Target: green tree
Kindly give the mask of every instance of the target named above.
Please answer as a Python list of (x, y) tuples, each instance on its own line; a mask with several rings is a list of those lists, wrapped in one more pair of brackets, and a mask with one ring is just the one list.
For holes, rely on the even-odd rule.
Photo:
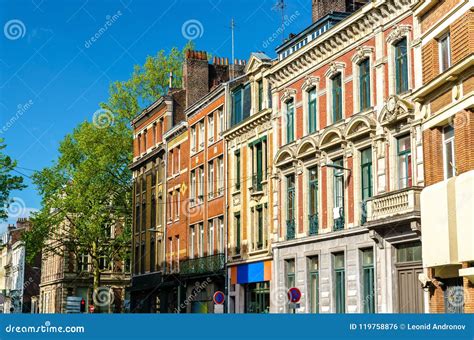
[[(100, 287), (100, 279), (102, 271), (100, 264), (101, 259), (111, 262), (128, 257), (130, 253), (132, 204), (132, 174), (128, 167), (132, 160), (132, 132), (129, 121), (143, 109), (168, 91), (170, 70), (174, 74), (173, 87), (179, 87), (181, 83), (181, 67), (185, 51), (192, 46), (188, 45), (181, 51), (174, 48), (167, 54), (163, 51), (158, 52), (156, 56), (148, 57), (143, 66), (136, 66), (129, 80), (111, 83), (109, 101), (100, 104), (101, 109), (95, 113), (92, 122), (83, 122), (60, 143), (58, 159), (49, 167), (35, 174), (33, 180), (42, 198), (42, 209), (33, 216), (33, 229), (24, 236), (28, 252), (28, 258), (31, 259), (39, 252), (61, 255), (72, 254), (77, 258), (87, 254), (89, 261), (89, 269), (92, 274), (94, 292)], [(108, 231), (110, 226), (118, 226), (119, 232), (115, 237), (111, 238)]]
[(24, 188), (23, 179), (21, 176), (12, 175), (17, 163), (2, 151), (7, 147), (4, 143), (4, 139), (0, 137), (0, 220), (5, 220), (8, 216), (8, 208), (11, 202), (10, 198), (10, 194), (12, 190), (20, 190)]

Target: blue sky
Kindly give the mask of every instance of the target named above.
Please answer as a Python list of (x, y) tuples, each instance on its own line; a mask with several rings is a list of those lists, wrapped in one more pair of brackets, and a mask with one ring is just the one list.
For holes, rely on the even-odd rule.
[[(56, 158), (58, 145), (64, 136), (83, 120), (91, 120), (100, 102), (107, 100), (109, 84), (113, 81), (127, 79), (136, 64), (143, 64), (146, 57), (162, 49), (169, 50), (172, 46), (183, 47), (187, 41), (186, 34), (194, 40), (197, 49), (209, 51), (213, 56), (231, 57), (231, 39), (230, 22), (233, 17), (236, 23), (235, 36), (235, 57), (247, 60), (251, 52), (262, 51), (274, 58), (274, 49), (282, 40), (282, 36), (274, 35), (281, 24), (281, 13), (271, 9), (277, 0), (254, 1), (248, 0), (114, 0), (67, 0), (0, 0), (0, 21), (3, 29), (0, 34), (0, 136), (6, 139), (8, 154), (18, 161), (18, 171), (27, 176), (33, 171), (48, 166)], [(285, 14), (293, 18), (286, 29), (286, 35), (299, 32), (311, 23), (311, 0), (287, 0)], [(25, 177), (28, 188), (12, 195), (17, 200), (8, 221), (0, 226), (1, 232), (7, 223), (13, 223), (19, 215), (24, 215), (40, 207), (40, 198), (29, 180)], [(188, 27), (188, 33), (183, 33), (183, 27)], [(95, 41), (89, 41), (94, 35), (98, 37)]]

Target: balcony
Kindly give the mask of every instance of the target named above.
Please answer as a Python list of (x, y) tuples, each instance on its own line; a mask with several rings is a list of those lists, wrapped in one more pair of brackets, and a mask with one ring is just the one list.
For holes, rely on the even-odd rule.
[(381, 220), (392, 219), (396, 221), (404, 218), (410, 215), (414, 217), (420, 217), (420, 196), (422, 188), (420, 187), (411, 187), (386, 193), (370, 198), (367, 202), (367, 222), (369, 223)]
[(217, 272), (224, 270), (225, 260), (225, 254), (217, 254), (209, 256), (190, 259), (183, 261), (180, 265), (180, 273), (185, 275), (198, 274), (203, 274)]
[(296, 227), (295, 220), (293, 219), (291, 219), (286, 221), (287, 230), (286, 232), (287, 240), (291, 240), (295, 239)]
[(319, 234), (318, 233), (318, 228), (319, 222), (318, 213), (316, 213), (312, 215), (309, 215), (309, 234), (310, 236)]
[[(423, 264), (428, 267), (435, 267), (450, 266), (459, 271), (459, 275), (467, 277), (474, 281), (474, 268), (460, 268), (462, 262), (474, 262), (474, 249), (473, 245), (474, 233), (473, 225), (474, 217), (474, 197), (471, 192), (474, 187), (474, 170), (470, 171), (435, 184), (425, 188), (422, 193), (421, 220), (423, 250)], [(446, 268), (439, 273), (453, 273)]]

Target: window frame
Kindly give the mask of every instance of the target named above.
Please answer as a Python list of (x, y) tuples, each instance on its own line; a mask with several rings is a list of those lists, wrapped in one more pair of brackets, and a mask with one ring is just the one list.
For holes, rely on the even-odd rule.
[[(456, 176), (456, 168), (455, 145), (455, 128), (450, 125), (443, 127), (442, 131), (443, 135), (443, 142), (442, 140), (443, 146), (443, 171), (444, 179), (446, 180), (455, 176)], [(451, 167), (452, 175), (450, 176), (448, 175), (447, 152), (447, 145), (450, 144), (452, 159), (452, 163)], [(447, 129), (451, 129), (453, 133), (450, 137), (446, 138), (446, 131)]]
[(318, 119), (317, 114), (318, 110), (317, 109), (317, 91), (316, 86), (312, 86), (307, 92), (308, 100), (308, 133), (311, 134), (316, 132), (317, 130), (317, 123)]
[(371, 107), (371, 81), (370, 62), (370, 58), (368, 57), (360, 61), (358, 65), (359, 69), (359, 109), (360, 112), (367, 110)]
[[(447, 32), (438, 38), (438, 46), (439, 66), (439, 70), (441, 73), (446, 71), (447, 70), (452, 66), (451, 49), (451, 43), (450, 32)], [(443, 54), (443, 41), (445, 41), (447, 50), (445, 51), (447, 54), (447, 65), (444, 65)]]
[[(405, 93), (409, 90), (409, 73), (408, 56), (409, 52), (408, 47), (408, 38), (405, 36), (393, 44), (394, 48), (394, 52), (395, 90), (395, 94), (399, 95)], [(402, 47), (405, 49), (404, 54)]]

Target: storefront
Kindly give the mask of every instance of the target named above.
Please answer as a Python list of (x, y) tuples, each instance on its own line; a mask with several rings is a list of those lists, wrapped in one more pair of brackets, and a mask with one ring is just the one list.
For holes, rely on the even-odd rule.
[(270, 309), (270, 291), (271, 271), (272, 261), (268, 260), (232, 266), (229, 270), (230, 283), (229, 288), (229, 313), (269, 313)]

